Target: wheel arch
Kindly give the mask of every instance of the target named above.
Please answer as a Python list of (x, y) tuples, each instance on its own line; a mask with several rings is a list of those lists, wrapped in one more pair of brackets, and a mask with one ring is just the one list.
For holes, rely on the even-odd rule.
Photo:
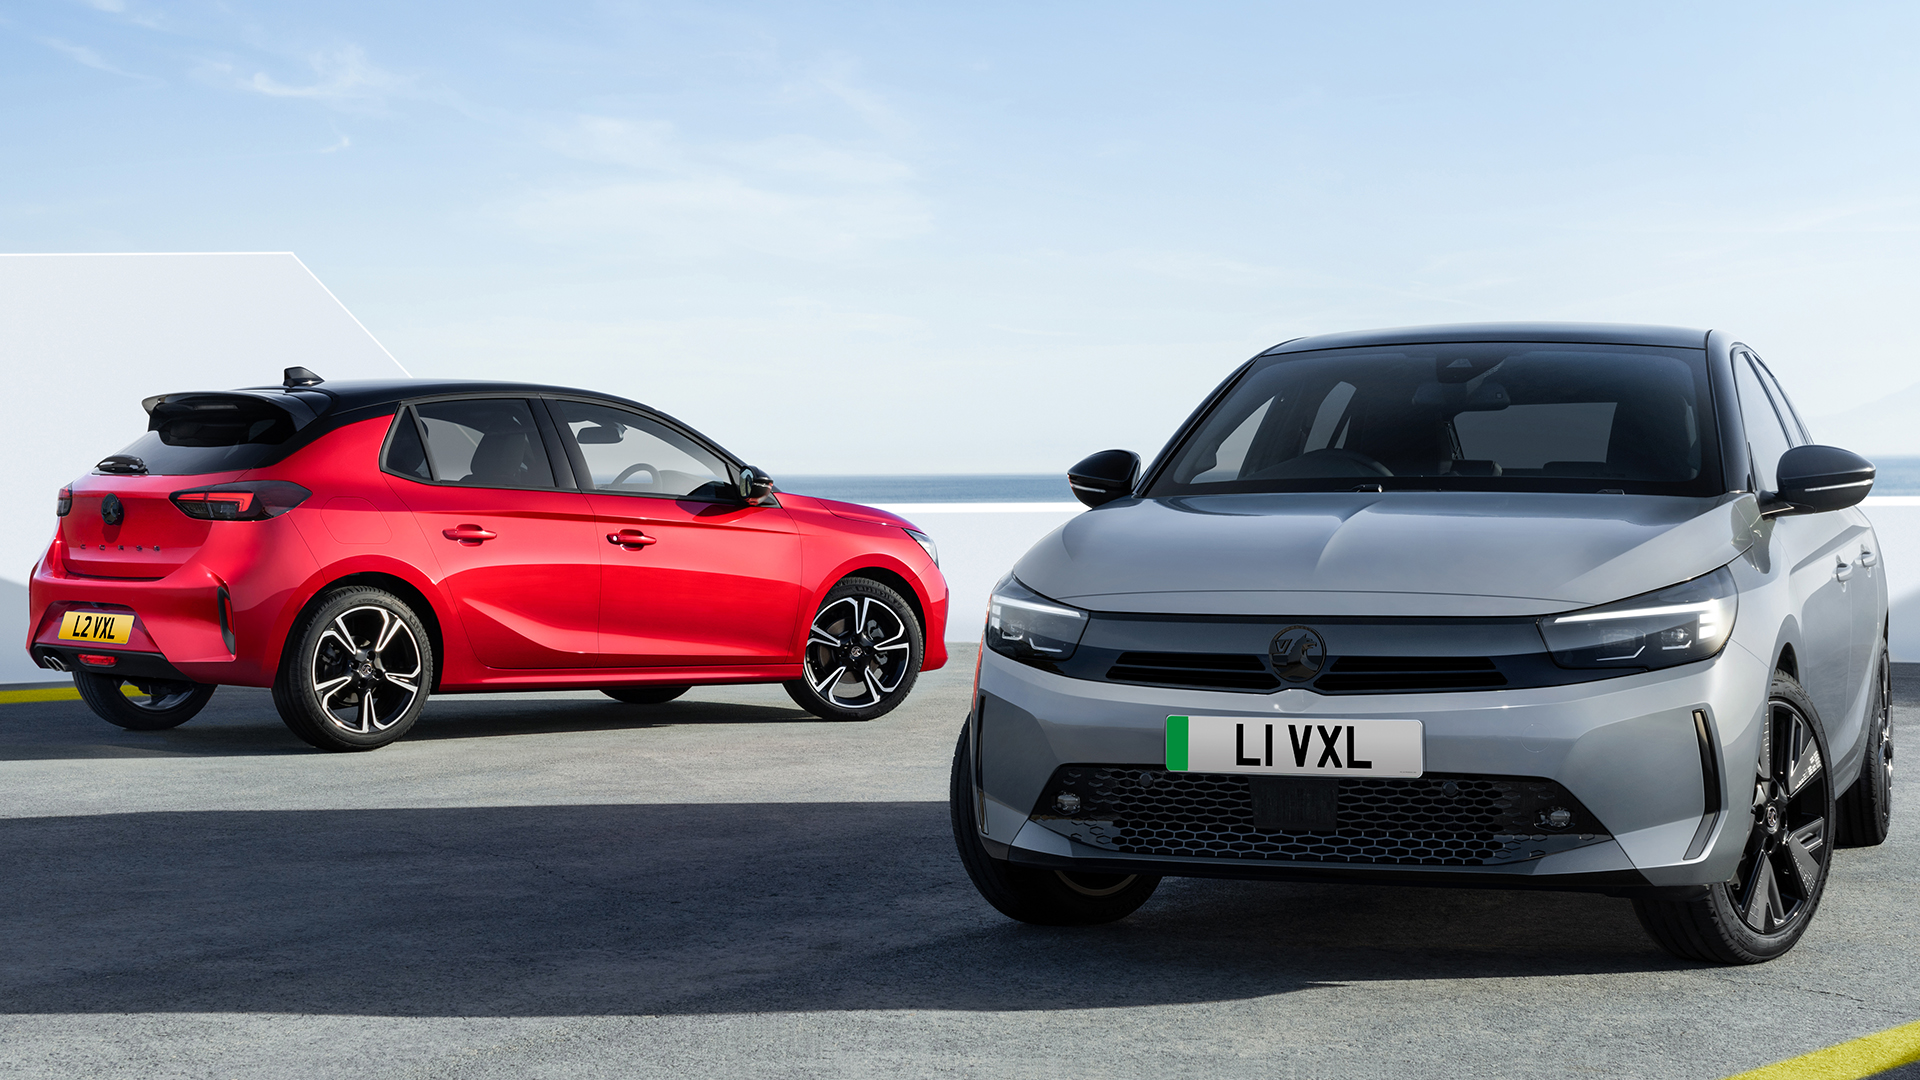
[[(333, 578), (316, 588), (298, 610), (289, 625), (289, 632), (300, 624), (334, 592), (342, 588), (370, 587), (389, 592), (408, 603), (426, 626), (435, 661), (431, 691), (438, 691), (446, 664), (446, 643), (439, 613), (424, 591), (411, 582), (397, 575), (377, 570), (365, 570)], [(285, 648), (283, 642), (282, 655), (284, 660)]]
[(924, 637), (928, 631), (928, 621), (924, 603), (915, 585), (901, 574), (881, 566), (865, 566), (844, 572), (827, 587), (827, 592), (849, 578), (859, 577), (876, 581), (893, 589), (904, 597), (912, 609)]

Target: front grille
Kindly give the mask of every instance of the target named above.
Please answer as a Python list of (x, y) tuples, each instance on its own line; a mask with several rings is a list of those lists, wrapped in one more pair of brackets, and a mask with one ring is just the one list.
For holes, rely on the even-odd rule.
[(1335, 659), (1328, 671), (1312, 682), (1317, 691), (1332, 693), (1380, 693), (1505, 687), (1507, 680), (1490, 658), (1482, 657), (1342, 656)]
[[(1506, 686), (1509, 681), (1489, 657), (1342, 656), (1334, 658), (1323, 674), (1310, 681), (1297, 684), (1320, 693), (1401, 693), (1496, 688)], [(1266, 657), (1253, 653), (1121, 652), (1104, 677), (1109, 681), (1182, 688), (1270, 692), (1284, 685), (1272, 672)]]
[[(1274, 831), (1256, 825), (1252, 785), (1245, 775), (1170, 772), (1155, 766), (1068, 765), (1057, 769), (1032, 817), (1047, 828), (1087, 844), (1117, 853), (1192, 858), (1389, 866), (1484, 866), (1516, 863), (1610, 839), (1599, 822), (1558, 783), (1542, 778), (1437, 774), (1413, 779), (1339, 778), (1335, 828), (1310, 832)], [(1547, 814), (1558, 807), (1570, 813), (1565, 827), (1549, 828)]]
[(1270, 673), (1262, 657), (1246, 654), (1186, 653), (1172, 652), (1123, 652), (1105, 677), (1111, 681), (1194, 688), (1268, 691), (1279, 687), (1280, 681)]

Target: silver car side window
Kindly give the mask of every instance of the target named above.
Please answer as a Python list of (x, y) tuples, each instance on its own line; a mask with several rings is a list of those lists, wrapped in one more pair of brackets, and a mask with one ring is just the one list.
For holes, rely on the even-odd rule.
[(1779, 459), (1791, 445), (1783, 425), (1749, 358), (1743, 353), (1736, 353), (1733, 360), (1736, 387), (1753, 465), (1755, 485), (1759, 491), (1771, 492), (1777, 490), (1776, 469)]

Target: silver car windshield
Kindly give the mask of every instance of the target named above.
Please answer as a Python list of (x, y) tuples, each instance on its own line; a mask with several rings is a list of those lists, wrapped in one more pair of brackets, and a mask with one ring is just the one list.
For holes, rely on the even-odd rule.
[(1370, 489), (1451, 489), (1712, 495), (1722, 491), (1704, 350), (1612, 345), (1509, 343), (1468, 343), (1340, 349), (1275, 355), (1258, 359), (1191, 429), (1152, 481), (1147, 496)]

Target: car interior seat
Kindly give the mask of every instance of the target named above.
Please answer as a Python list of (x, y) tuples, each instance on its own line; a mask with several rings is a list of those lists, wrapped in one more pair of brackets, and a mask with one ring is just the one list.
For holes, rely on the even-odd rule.
[(522, 482), (527, 470), (526, 460), (530, 443), (526, 434), (519, 431), (501, 431), (485, 433), (477, 445), (470, 463), (470, 473), (460, 482), (484, 485), (517, 484)]

